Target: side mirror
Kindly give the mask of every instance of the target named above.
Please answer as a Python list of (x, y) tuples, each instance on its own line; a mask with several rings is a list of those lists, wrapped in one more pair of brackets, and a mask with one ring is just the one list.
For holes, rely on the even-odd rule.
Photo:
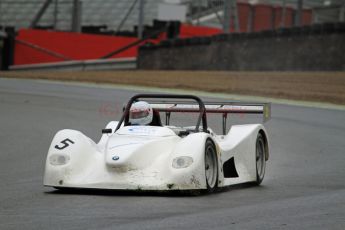
[(112, 129), (102, 129), (102, 134), (108, 134), (112, 133)]

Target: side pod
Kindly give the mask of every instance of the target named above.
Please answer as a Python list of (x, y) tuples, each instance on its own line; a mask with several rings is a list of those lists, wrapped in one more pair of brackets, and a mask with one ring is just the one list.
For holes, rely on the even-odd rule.
[(223, 152), (222, 158), (224, 171), (224, 185), (228, 185), (249, 182), (256, 181), (256, 140), (259, 132), (263, 132), (266, 136), (265, 128), (260, 124), (252, 124), (248, 125), (235, 125), (231, 127), (231, 129), (224, 139), (219, 141), (220, 146)]

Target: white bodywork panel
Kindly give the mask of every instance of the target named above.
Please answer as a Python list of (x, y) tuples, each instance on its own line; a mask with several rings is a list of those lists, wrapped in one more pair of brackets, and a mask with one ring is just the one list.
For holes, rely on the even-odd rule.
[[(216, 147), (218, 158), (218, 187), (247, 182), (256, 181), (256, 162), (255, 149), (257, 136), (259, 132), (267, 133), (261, 124), (253, 124), (249, 125), (233, 125), (227, 134), (218, 136), (212, 132), (208, 133), (204, 132), (192, 133), (184, 137), (179, 137), (170, 127), (140, 126), (123, 126), (113, 134), (103, 134), (98, 144), (78, 131), (66, 129), (58, 132), (53, 139), (49, 149), (45, 167), (44, 180), (44, 185), (55, 187), (88, 188), (134, 190), (183, 190), (206, 189), (205, 165), (204, 161), (205, 151), (205, 143), (208, 138), (212, 140)], [(238, 177), (224, 178), (223, 164), (233, 157)], [(172, 163), (175, 158), (184, 156), (193, 158), (192, 162), (187, 168), (174, 168)], [(113, 121), (106, 126), (114, 131), (119, 122)]]

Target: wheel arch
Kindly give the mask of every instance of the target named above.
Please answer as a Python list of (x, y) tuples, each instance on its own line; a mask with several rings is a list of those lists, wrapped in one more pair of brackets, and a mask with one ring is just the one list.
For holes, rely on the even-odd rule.
[(263, 129), (260, 129), (258, 133), (261, 134), (264, 140), (265, 148), (265, 160), (267, 161), (269, 158), (270, 153), (269, 152), (269, 146), (267, 134)]
[(216, 151), (216, 156), (218, 167), (219, 169), (221, 165), (220, 159), (221, 159), (220, 153), (221, 155), (221, 151), (220, 148), (213, 137), (212, 136), (208, 136), (205, 140), (205, 144), (206, 146), (206, 142), (209, 140), (210, 140), (214, 147)]
[[(206, 143), (209, 139), (215, 148), (218, 153), (218, 151), (217, 146), (215, 140), (209, 136), (205, 139), (205, 146), (206, 144)], [(218, 155), (217, 158), (218, 160)]]
[[(216, 180), (214, 188), (213, 187), (210, 191), (208, 188), (208, 192), (212, 192), (217, 190), (219, 187), (220, 181), (220, 177), (221, 173), (220, 169), (222, 166), (221, 162), (220, 161), (221, 156), (220, 155), (220, 149), (216, 142), (213, 138), (212, 136), (207, 136), (205, 139), (205, 151), (206, 149), (207, 144), (209, 141), (212, 145), (215, 151), (216, 169)], [(204, 152), (204, 156), (205, 158), (205, 154)], [(206, 184), (207, 186), (207, 181)]]

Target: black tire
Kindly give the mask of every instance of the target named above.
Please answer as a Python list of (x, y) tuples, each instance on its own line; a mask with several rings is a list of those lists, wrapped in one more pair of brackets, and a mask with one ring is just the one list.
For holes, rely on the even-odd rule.
[(208, 139), (205, 144), (205, 173), (207, 189), (207, 192), (210, 193), (215, 191), (217, 187), (218, 181), (218, 166), (217, 155), (215, 147), (213, 143), (210, 139)]
[(255, 154), (256, 160), (256, 184), (259, 185), (260, 185), (264, 178), (265, 173), (266, 161), (265, 157), (266, 149), (265, 139), (261, 133), (258, 133), (257, 139), (256, 142), (256, 156)]

